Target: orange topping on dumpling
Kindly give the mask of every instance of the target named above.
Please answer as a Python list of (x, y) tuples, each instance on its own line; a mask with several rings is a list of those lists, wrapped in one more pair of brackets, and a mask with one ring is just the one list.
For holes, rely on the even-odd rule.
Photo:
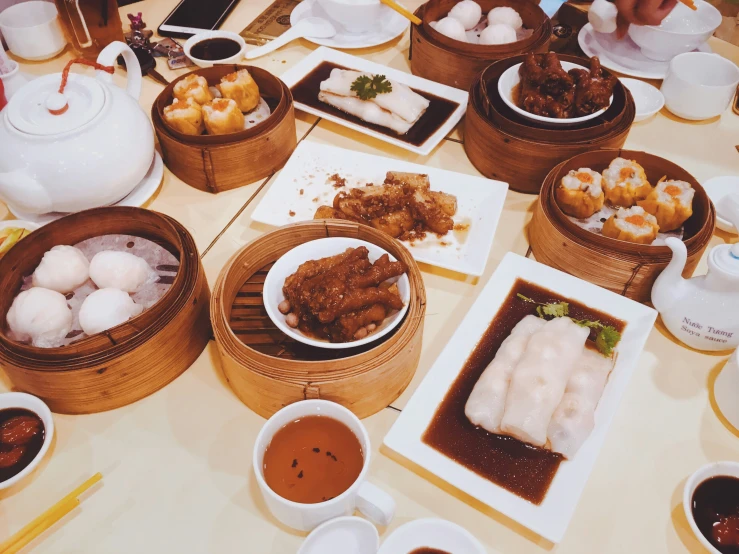
[(181, 100), (177, 100), (169, 107), (173, 110), (180, 109), (186, 109), (190, 107), (190, 105), (187, 101), (180, 99)]
[(195, 89), (201, 88), (201, 84), (196, 80), (194, 80), (186, 87), (186, 92), (188, 92)]
[(623, 179), (630, 179), (634, 177), (635, 173), (634, 174), (634, 169), (630, 167), (623, 167), (620, 171), (620, 178)]
[(672, 185), (668, 185), (664, 188), (664, 192), (665, 192), (671, 196), (676, 197), (674, 196), (679, 196), (682, 192), (682, 191), (678, 186)]
[(234, 72), (225, 76), (222, 80), (224, 81), (233, 82), (237, 81), (239, 77), (238, 73)]
[(585, 183), (591, 183), (593, 182), (593, 178), (591, 174), (584, 172), (580, 172), (582, 173), (577, 173), (576, 177), (580, 182)]
[(644, 217), (640, 215), (632, 215), (625, 218), (625, 221), (632, 224), (639, 226), (641, 226), (645, 225), (646, 221)]
[(228, 108), (230, 103), (229, 99), (215, 99), (211, 104), (212, 108), (217, 111), (226, 111)]

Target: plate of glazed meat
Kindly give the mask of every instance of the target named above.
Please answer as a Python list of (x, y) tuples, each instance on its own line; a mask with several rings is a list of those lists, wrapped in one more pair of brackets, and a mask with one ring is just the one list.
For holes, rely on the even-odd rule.
[(509, 252), (504, 259), (386, 437), (384, 445), (466, 493), (555, 543), (561, 541), (607, 434), (608, 429), (656, 318), (655, 310), (518, 255)]

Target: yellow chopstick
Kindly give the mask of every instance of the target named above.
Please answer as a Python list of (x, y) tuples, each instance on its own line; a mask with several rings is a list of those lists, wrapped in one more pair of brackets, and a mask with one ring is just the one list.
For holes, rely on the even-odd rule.
[(417, 25), (422, 25), (422, 20), (399, 4), (393, 0), (381, 0), (381, 2), (394, 10), (409, 20), (413, 23)]
[(80, 503), (79, 499), (75, 498), (71, 500), (63, 501), (54, 506), (50, 511), (51, 513), (41, 522), (24, 535), (16, 538), (14, 536), (14, 542), (7, 547), (1, 549), (4, 554), (15, 554), (26, 546), (77, 507)]

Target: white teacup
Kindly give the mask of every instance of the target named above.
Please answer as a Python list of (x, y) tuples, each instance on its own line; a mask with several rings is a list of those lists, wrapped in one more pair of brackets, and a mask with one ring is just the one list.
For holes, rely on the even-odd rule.
[[(395, 502), (389, 495), (377, 487), (366, 481), (371, 455), (371, 447), (368, 434), (364, 426), (352, 412), (337, 403), (324, 400), (305, 400), (287, 406), (276, 413), (265, 423), (256, 440), (253, 455), (253, 464), (257, 481), (270, 512), (283, 524), (302, 531), (311, 531), (319, 525), (333, 518), (350, 515), (357, 509), (378, 525), (387, 526), (394, 516)], [(354, 433), (361, 445), (364, 459), (363, 467), (357, 479), (346, 491), (332, 499), (321, 503), (309, 504), (298, 503), (285, 499), (270, 489), (264, 478), (263, 461), (265, 452), (275, 433), (287, 424), (303, 417), (319, 415), (333, 418), (343, 423)]]
[(11, 6), (0, 13), (0, 30), (6, 41), (11, 52), (19, 57), (32, 61), (44, 60), (55, 56), (64, 50), (67, 42), (62, 29), (56, 6), (51, 2), (34, 0)]
[(668, 71), (661, 88), (667, 108), (677, 116), (690, 120), (702, 120), (721, 115), (729, 106), (739, 83), (739, 67), (727, 59), (712, 53), (689, 52), (677, 56), (670, 61)]
[(377, 28), (384, 7), (379, 0), (317, 0), (319, 5), (329, 17), (350, 33), (357, 34), (367, 33)]

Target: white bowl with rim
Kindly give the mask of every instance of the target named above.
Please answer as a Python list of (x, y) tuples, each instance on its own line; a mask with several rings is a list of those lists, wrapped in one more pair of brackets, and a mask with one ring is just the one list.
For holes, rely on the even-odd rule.
[(40, 399), (32, 395), (19, 392), (9, 392), (0, 394), (0, 410), (11, 409), (24, 409), (33, 412), (40, 418), (43, 423), (45, 432), (44, 441), (40, 450), (34, 458), (24, 469), (14, 476), (4, 481), (0, 482), (0, 491), (11, 487), (33, 472), (46, 454), (50, 447), (54, 433), (54, 424), (51, 412), (47, 405)]
[(316, 260), (340, 254), (350, 248), (365, 246), (369, 251), (369, 260), (373, 263), (384, 254), (388, 254), (391, 261), (397, 261), (394, 256), (378, 246), (362, 240), (345, 237), (329, 237), (308, 242), (294, 248), (278, 259), (269, 271), (265, 279), (263, 294), (265, 309), (269, 317), (283, 333), (300, 342), (313, 346), (330, 349), (342, 349), (358, 347), (380, 339), (391, 331), (400, 323), (407, 312), (410, 300), (410, 283), (406, 273), (389, 281), (396, 283), (402, 300), (404, 304), (403, 308), (390, 315), (372, 332), (366, 338), (343, 343), (334, 343), (309, 337), (297, 329), (286, 324), (286, 316), (279, 311), (278, 306), (284, 300), (283, 287), (286, 278), (295, 273), (300, 265), (310, 260)]
[[(609, 107), (604, 108), (586, 116), (570, 118), (554, 118), (542, 116), (531, 113), (516, 105), (513, 98), (513, 90), (519, 85), (520, 81), (519, 69), (522, 64), (520, 63), (512, 66), (505, 71), (500, 77), (498, 81), (498, 92), (506, 105), (517, 113), (529, 119), (555, 125), (565, 126), (578, 124), (595, 118), (603, 114)], [(565, 61), (560, 61), (561, 65), (564, 70), (568, 72), (572, 69), (584, 69), (589, 71), (589, 68), (581, 65)], [(609, 105), (613, 102), (613, 95), (611, 95)]]
[[(183, 46), (183, 50), (186, 56), (195, 63), (198, 67), (205, 68), (209, 68), (221, 64), (238, 64), (244, 59), (244, 55), (246, 51), (246, 41), (238, 34), (230, 31), (212, 30), (195, 34), (188, 39)], [(192, 48), (197, 44), (206, 40), (214, 38), (223, 38), (232, 40), (238, 43), (240, 47), (239, 52), (227, 58), (216, 60), (205, 60), (194, 57), (191, 53)]]
[(664, 107), (665, 101), (664, 97), (660, 90), (648, 83), (637, 79), (625, 78), (620, 78), (621, 83), (630, 91), (634, 100), (636, 111), (635, 122), (643, 121), (653, 116)]
[(392, 533), (383, 543), (377, 554), (405, 554), (424, 547), (452, 553), (477, 554), (487, 554), (485, 548), (470, 532), (455, 523), (439, 518), (425, 518), (412, 521), (401, 526)]

